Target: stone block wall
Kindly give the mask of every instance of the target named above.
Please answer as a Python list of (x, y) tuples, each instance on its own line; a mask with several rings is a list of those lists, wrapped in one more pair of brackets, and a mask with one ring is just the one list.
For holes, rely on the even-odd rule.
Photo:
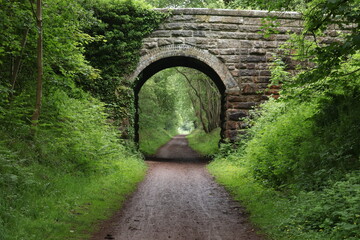
[[(217, 71), (226, 86), (223, 113), (223, 137), (235, 140), (247, 126), (241, 119), (248, 117), (249, 112), (253, 107), (266, 100), (271, 96), (278, 97), (279, 86), (269, 88), (270, 78), (269, 63), (273, 61), (274, 54), (282, 54), (280, 47), (289, 37), (289, 33), (299, 33), (302, 29), (301, 14), (294, 12), (277, 12), (207, 9), (156, 9), (160, 11), (170, 12), (171, 16), (155, 31), (143, 41), (143, 47), (141, 51), (142, 59), (139, 63), (139, 69), (146, 68), (142, 64), (156, 61), (154, 52), (158, 53), (177, 46), (196, 49), (204, 55), (208, 54), (209, 58), (216, 58), (216, 65), (223, 64), (224, 71)], [(267, 37), (262, 33), (263, 24), (269, 16), (276, 16), (278, 25), (277, 32)], [(290, 63), (290, 72), (295, 67), (296, 63)], [(229, 81), (236, 84), (228, 84)]]

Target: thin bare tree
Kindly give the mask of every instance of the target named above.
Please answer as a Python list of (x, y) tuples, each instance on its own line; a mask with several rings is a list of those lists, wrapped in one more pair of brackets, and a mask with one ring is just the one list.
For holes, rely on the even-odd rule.
[[(36, 7), (36, 14), (34, 14), (36, 18), (36, 23), (38, 32), (37, 49), (37, 78), (36, 97), (35, 108), (34, 112), (32, 116), (32, 126), (36, 126), (40, 117), (42, 101), (42, 97), (43, 75), (43, 29), (42, 8), (42, 0), (37, 0)], [(33, 3), (30, 1), (34, 13)]]
[(187, 71), (176, 68), (176, 71), (183, 76), (187, 83), (189, 87), (188, 92), (191, 102), (195, 111), (195, 114), (200, 121), (204, 131), (208, 133), (220, 126), (220, 117), (221, 107), (220, 94), (217, 88), (212, 81), (212, 80), (205, 76), (199, 76), (199, 74), (194, 72), (190, 69)]

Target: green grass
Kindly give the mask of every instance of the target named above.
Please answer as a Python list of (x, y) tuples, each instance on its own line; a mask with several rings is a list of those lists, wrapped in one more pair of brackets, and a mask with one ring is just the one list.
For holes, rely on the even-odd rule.
[[(49, 239), (55, 240), (74, 239), (87, 239), (91, 233), (97, 230), (100, 221), (110, 217), (116, 209), (120, 208), (127, 195), (133, 191), (136, 185), (143, 177), (146, 169), (145, 165), (140, 159), (131, 158), (118, 160), (110, 166), (114, 171), (85, 174), (78, 172), (67, 173), (58, 168), (48, 167), (37, 163), (26, 166), (18, 166), (18, 173), (12, 175), (13, 184), (8, 181), (8, 186), (2, 184), (0, 200), (0, 240), (24, 239), (28, 240)], [(20, 172), (24, 172), (21, 177)]]
[(144, 129), (139, 132), (139, 148), (142, 153), (148, 156), (151, 155), (155, 154), (158, 149), (169, 141), (170, 141), (172, 137), (178, 134), (176, 131), (168, 132), (161, 128), (157, 129)]
[(207, 134), (201, 129), (197, 129), (187, 136), (187, 138), (189, 142), (189, 146), (193, 149), (199, 153), (204, 156), (212, 155), (218, 152), (219, 151), (218, 144), (220, 140), (220, 132), (221, 130), (222, 129), (218, 128)]
[(107, 123), (107, 116), (104, 112), (103, 104), (97, 100), (86, 96), (77, 99), (69, 97), (65, 92), (57, 91), (52, 94), (52, 101), (44, 101), (42, 120), (36, 129), (31, 130), (29, 124), (20, 120), (27, 119), (18, 114), (26, 114), (21, 107), (13, 106), (6, 117), (0, 120), (0, 240), (32, 240), (47, 239), (52, 240), (87, 239), (93, 231), (97, 230), (99, 222), (113, 214), (115, 210), (120, 208), (126, 196), (132, 192), (137, 184), (145, 174), (146, 166), (138, 153), (118, 138), (118, 130)]
[(283, 240), (291, 239), (298, 240), (309, 240), (324, 239), (322, 240), (336, 239), (327, 234), (320, 231), (315, 231), (307, 230), (301, 225), (294, 224), (294, 212), (297, 212), (301, 205), (302, 200), (301, 196), (297, 196), (289, 197), (270, 188), (266, 188), (258, 182), (253, 179), (249, 173), (246, 167), (239, 164), (223, 158), (217, 158), (208, 165), (208, 169), (212, 175), (214, 175), (219, 183), (225, 186), (235, 199), (245, 206), (250, 214), (250, 220), (258, 228), (260, 233), (266, 236), (270, 239)]

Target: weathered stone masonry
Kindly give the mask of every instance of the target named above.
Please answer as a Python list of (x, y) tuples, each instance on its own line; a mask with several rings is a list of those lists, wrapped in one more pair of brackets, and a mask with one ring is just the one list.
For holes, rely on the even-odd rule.
[[(244, 11), (237, 10), (199, 9), (175, 9), (171, 10), (159, 9), (157, 11), (171, 11), (171, 16), (162, 25), (147, 38), (143, 40), (143, 46), (141, 50), (141, 58), (137, 68), (130, 78), (134, 80), (137, 76), (143, 79), (138, 88), (152, 75), (165, 68), (177, 66), (193, 67), (209, 75), (219, 87), (219, 89), (223, 88), (223, 114), (222, 118), (223, 126), (222, 138), (228, 138), (233, 140), (242, 133), (241, 129), (246, 128), (246, 124), (240, 119), (247, 117), (249, 110), (258, 104), (268, 99), (269, 95), (277, 96), (278, 92), (277, 88), (268, 89), (270, 75), (269, 66), (275, 54), (281, 54), (279, 47), (289, 38), (288, 33), (300, 32), (302, 27), (301, 17), (299, 13), (291, 12)], [(280, 25), (277, 29), (277, 33), (266, 38), (261, 32), (262, 23), (269, 16), (276, 16)]]

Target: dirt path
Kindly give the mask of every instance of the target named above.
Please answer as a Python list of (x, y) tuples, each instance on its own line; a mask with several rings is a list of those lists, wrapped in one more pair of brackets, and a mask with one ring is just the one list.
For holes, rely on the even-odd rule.
[(256, 235), (252, 227), (248, 222), (246, 215), (237, 202), (233, 201), (222, 187), (215, 183), (205, 168), (205, 163), (197, 162), (199, 155), (187, 146), (187, 139), (180, 135), (176, 137), (158, 151), (156, 155), (159, 158), (164, 158), (168, 161), (147, 161), (149, 168), (148, 173), (144, 181), (139, 185), (138, 189), (126, 203), (123, 209), (110, 220), (104, 223), (101, 231), (93, 236), (93, 240), (111, 239), (152, 240), (174, 239), (183, 240), (205, 240), (210, 239), (235, 240), (257, 240), (264, 239)]

